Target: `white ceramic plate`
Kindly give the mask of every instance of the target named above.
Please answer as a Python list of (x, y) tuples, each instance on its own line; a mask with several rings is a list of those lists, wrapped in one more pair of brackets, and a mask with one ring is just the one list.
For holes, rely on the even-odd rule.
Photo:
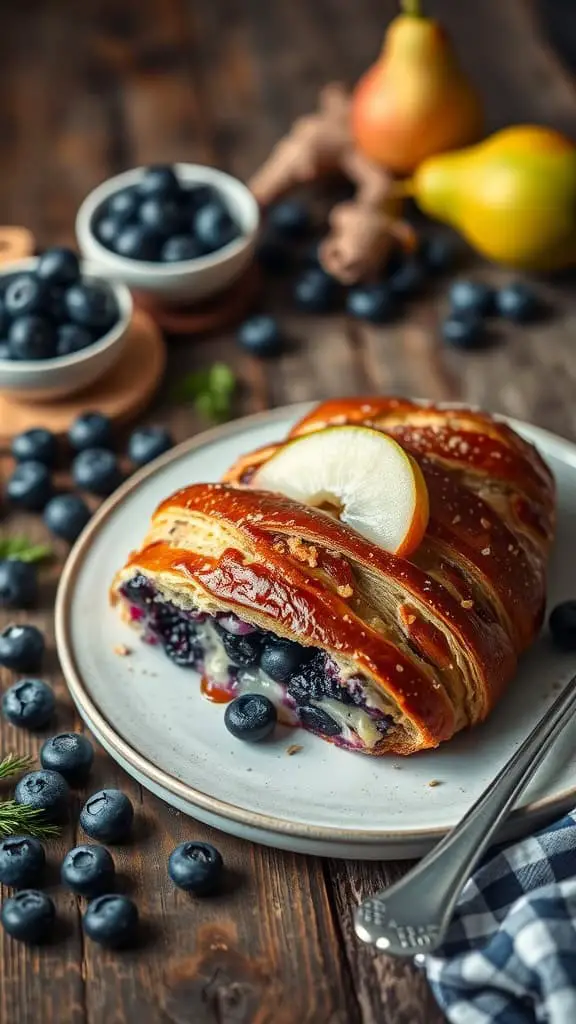
[[(197, 674), (173, 665), (160, 651), (143, 645), (108, 606), (108, 588), (114, 573), (142, 537), (157, 503), (181, 486), (197, 481), (216, 480), (238, 455), (281, 437), (307, 407), (297, 406), (253, 417), (215, 429), (182, 445), (130, 479), (100, 510), (70, 556), (59, 589), (56, 617), (58, 650), (69, 688), (83, 718), (112, 756), (147, 788), (189, 815), (242, 837), (286, 849), (339, 857), (398, 858), (420, 855), (457, 822), (551, 702), (559, 685), (576, 670), (576, 656), (558, 654), (544, 634), (523, 659), (518, 675), (488, 722), (435, 750), (407, 758), (372, 759), (338, 749), (302, 731), (281, 730), (274, 740), (261, 745), (244, 744), (232, 738), (223, 725), (223, 707), (210, 704), (200, 696)], [(534, 427), (511, 423), (538, 446), (556, 475), (559, 492), (559, 526), (550, 575), (549, 603), (576, 596), (576, 446)], [(576, 721), (563, 735), (522, 798), (520, 806), (507, 823), (507, 835), (525, 833), (576, 803)], [(125, 643), (134, 653), (120, 658), (114, 648)], [(292, 742), (304, 748), (292, 757), (285, 752)]]

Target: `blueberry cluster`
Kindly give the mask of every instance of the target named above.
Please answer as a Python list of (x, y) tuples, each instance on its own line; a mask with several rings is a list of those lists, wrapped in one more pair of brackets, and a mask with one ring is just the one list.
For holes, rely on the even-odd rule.
[(118, 190), (95, 214), (94, 231), (97, 238), (106, 248), (123, 257), (141, 261), (171, 263), (194, 259), (219, 250), (239, 237), (240, 230), (221, 192), (206, 184), (187, 184), (179, 181), (175, 168), (171, 166), (152, 166), (145, 169), (137, 185)]
[[(416, 252), (408, 253), (398, 250), (392, 253), (381, 279), (344, 289), (320, 264), (318, 241), (304, 243), (312, 227), (305, 204), (292, 198), (273, 205), (269, 210), (257, 251), (259, 261), (264, 271), (273, 275), (296, 271), (292, 294), (294, 305), (307, 313), (322, 314), (344, 309), (348, 316), (376, 324), (385, 324), (398, 318), (408, 301), (421, 295), (433, 279), (440, 277), (455, 267), (461, 253), (455, 238), (444, 233), (435, 233), (422, 239)], [(441, 325), (442, 336), (448, 345), (465, 349), (480, 348), (491, 340), (486, 328), (486, 318), (496, 316), (518, 323), (527, 323), (538, 317), (542, 311), (542, 303), (532, 287), (523, 281), (511, 282), (497, 291), (479, 281), (463, 280), (455, 283), (449, 292), (450, 312)], [(259, 357), (275, 356), (282, 350), (284, 340), (277, 322), (271, 315), (258, 315), (250, 318), (238, 329), (237, 340), (242, 348)]]
[(511, 282), (499, 289), (494, 289), (483, 281), (462, 279), (455, 281), (449, 291), (450, 312), (441, 325), (442, 335), (447, 344), (463, 349), (476, 349), (485, 346), (491, 339), (487, 330), (488, 320), (496, 317), (513, 322), (523, 324), (533, 321), (539, 317), (543, 310), (540, 298), (529, 284), (521, 281)]
[[(95, 942), (113, 949), (131, 945), (137, 934), (139, 916), (136, 904), (129, 898), (114, 891), (116, 883), (114, 860), (107, 848), (96, 843), (124, 843), (131, 837), (134, 815), (132, 803), (124, 793), (111, 787), (90, 794), (82, 807), (79, 820), (81, 828), (95, 843), (79, 845), (67, 852), (61, 866), (61, 883), (75, 893), (90, 900), (82, 920), (84, 933)], [(20, 834), (0, 838), (0, 883), (17, 891), (2, 904), (0, 921), (7, 934), (22, 942), (36, 944), (52, 937), (56, 920), (56, 907), (51, 897), (33, 886), (41, 885), (45, 874), (46, 857), (43, 845), (35, 836)], [(41, 823), (59, 823), (65, 821), (69, 813), (71, 788), (85, 786), (94, 763), (94, 749), (84, 734), (65, 732), (47, 738), (40, 748), (41, 769), (24, 774), (16, 784), (14, 801), (39, 813)], [(169, 858), (168, 874), (177, 887), (200, 896), (209, 895), (218, 888), (223, 872), (223, 858), (211, 844), (189, 841), (176, 846)], [(52, 689), (41, 679), (21, 679), (4, 692), (1, 711), (12, 725), (33, 730), (44, 728), (53, 717), (56, 705)], [(45, 644), (43, 635), (32, 625), (11, 625), (0, 634), (0, 665), (18, 672), (40, 669)]]
[(119, 312), (113, 292), (104, 282), (82, 279), (78, 257), (71, 249), (55, 247), (44, 251), (33, 270), (3, 277), (0, 295), (0, 359), (19, 361), (37, 361), (72, 355), (88, 347), (104, 336), (118, 322)]
[[(57, 536), (72, 543), (90, 519), (90, 510), (83, 498), (76, 493), (55, 493), (51, 472), (58, 463), (58, 445), (56, 437), (44, 428), (35, 428), (16, 436), (12, 444), (12, 452), (16, 465), (7, 482), (6, 495), (11, 505), (31, 511), (43, 512), (46, 525)], [(102, 497), (108, 496), (122, 481), (123, 474), (119, 459), (113, 451), (114, 439), (110, 419), (98, 412), (85, 412), (71, 424), (68, 433), (68, 444), (73, 453), (71, 472), (74, 485), (81, 490)], [(173, 443), (170, 433), (161, 426), (144, 426), (133, 431), (128, 440), (127, 457), (134, 466), (140, 467), (169, 449)], [(18, 578), (23, 574), (28, 577), (33, 570), (21, 570), (17, 562), (0, 563), (0, 606), (2, 602), (2, 574), (12, 577), (12, 588), (22, 596), (23, 590)], [(28, 603), (17, 596), (4, 603), (15, 605)]]
[[(257, 691), (261, 672), (265, 678), (283, 686), (290, 707), (295, 709), (300, 720), (308, 729), (323, 735), (334, 737), (342, 733), (342, 725), (313, 702), (328, 698), (350, 705), (363, 705), (362, 687), (355, 694), (352, 687), (341, 685), (337, 666), (326, 654), (256, 628), (230, 614), (209, 620), (229, 660), (228, 671), (231, 696), (237, 685), (242, 692), (227, 705), (224, 717), (225, 726), (234, 737), (250, 742), (260, 742), (272, 734), (278, 720), (276, 705), (266, 696)], [(202, 670), (205, 653), (206, 614), (184, 612), (165, 600), (160, 601), (153, 583), (140, 573), (123, 585), (123, 594), (141, 617), (145, 639), (162, 644), (168, 657), (181, 667)], [(370, 713), (384, 736), (390, 725), (390, 718), (374, 709)]]

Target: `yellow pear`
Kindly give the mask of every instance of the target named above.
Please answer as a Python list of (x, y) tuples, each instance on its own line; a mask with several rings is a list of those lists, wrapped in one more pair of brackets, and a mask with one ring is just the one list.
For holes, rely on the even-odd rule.
[(431, 155), (466, 145), (481, 137), (483, 116), (480, 99), (461, 67), (444, 28), (435, 20), (425, 17), (421, 10), (420, 0), (401, 0), (402, 12), (391, 23), (386, 34), (381, 54), (374, 65), (361, 78), (353, 93), (351, 113), (352, 130), (357, 146), (370, 159), (398, 174), (412, 173), (423, 159)]
[(570, 139), (549, 128), (528, 125), (508, 128), (469, 148), (428, 158), (418, 168), (406, 188), (425, 213), (453, 226), (483, 255), (497, 262), (529, 270), (554, 270), (576, 263), (576, 146)]

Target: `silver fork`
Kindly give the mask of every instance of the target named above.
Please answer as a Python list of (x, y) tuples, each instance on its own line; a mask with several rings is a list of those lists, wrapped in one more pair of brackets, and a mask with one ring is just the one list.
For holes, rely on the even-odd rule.
[(573, 715), (576, 680), (574, 675), (551, 707), (460, 822), (418, 865), (396, 884), (366, 899), (355, 911), (355, 930), (360, 939), (391, 955), (405, 957), (431, 953), (442, 944), (459, 894), (497, 829), (547, 753), (553, 741)]

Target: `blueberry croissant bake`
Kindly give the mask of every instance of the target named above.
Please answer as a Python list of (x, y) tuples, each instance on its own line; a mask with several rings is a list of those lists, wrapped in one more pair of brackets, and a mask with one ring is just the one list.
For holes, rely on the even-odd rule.
[(519, 655), (530, 645), (540, 628), (545, 604), (546, 564), (554, 526), (554, 479), (535, 449), (505, 424), (470, 409), (436, 407), (381, 397), (337, 400), (321, 404), (295, 426), (287, 439), (241, 458), (221, 483), (191, 485), (168, 497), (156, 510), (142, 547), (131, 555), (112, 583), (112, 601), (147, 643), (160, 645), (177, 664), (199, 671), (205, 696), (223, 702), (243, 693), (266, 694), (275, 704), (282, 721), (300, 726), (342, 747), (372, 755), (407, 754), (435, 746), (488, 716), (515, 671)]

